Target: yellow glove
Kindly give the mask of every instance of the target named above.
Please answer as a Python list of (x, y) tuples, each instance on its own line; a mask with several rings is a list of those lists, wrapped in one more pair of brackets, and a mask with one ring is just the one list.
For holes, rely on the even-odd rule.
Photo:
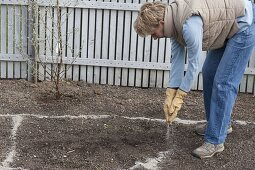
[(170, 111), (169, 113), (170, 110), (169, 110), (172, 104), (172, 102), (176, 94), (177, 90), (175, 89), (167, 88), (166, 91), (166, 98), (164, 104), (164, 109), (163, 107), (164, 111), (167, 124), (168, 123), (170, 123), (169, 118), (170, 116), (169, 115)]
[(180, 110), (183, 103), (183, 101), (185, 97), (187, 94), (187, 93), (179, 89), (178, 89), (174, 98), (172, 102), (172, 104), (169, 110), (169, 122), (172, 122), (176, 117), (179, 110)]

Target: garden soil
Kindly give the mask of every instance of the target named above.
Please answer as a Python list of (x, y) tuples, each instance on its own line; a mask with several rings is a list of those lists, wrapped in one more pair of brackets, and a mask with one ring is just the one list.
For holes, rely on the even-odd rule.
[[(191, 151), (203, 143), (203, 138), (196, 135), (193, 131), (198, 124), (173, 123), (170, 128), (171, 143), (166, 141), (166, 125), (162, 108), (165, 96), (165, 89), (124, 87), (104, 85), (95, 85), (78, 82), (63, 81), (60, 85), (61, 98), (56, 101), (53, 83), (45, 81), (35, 84), (22, 80), (0, 80), (0, 136), (0, 159), (3, 163), (11, 149), (11, 143), (15, 140), (15, 155), (10, 163), (9, 167), (21, 169), (89, 169), (103, 169), (107, 170), (118, 169), (222, 169), (254, 169), (255, 165), (255, 97), (251, 94), (239, 93), (233, 110), (232, 119), (233, 132), (228, 137), (225, 144), (225, 151), (210, 159), (200, 160), (191, 155)], [(203, 96), (201, 91), (190, 91), (178, 116), (181, 120), (192, 120), (197, 121), (204, 120), (204, 113)], [(10, 138), (13, 126), (12, 117), (18, 115), (23, 118), (21, 123), (16, 132), (15, 139)], [(83, 116), (90, 116), (86, 120)]]

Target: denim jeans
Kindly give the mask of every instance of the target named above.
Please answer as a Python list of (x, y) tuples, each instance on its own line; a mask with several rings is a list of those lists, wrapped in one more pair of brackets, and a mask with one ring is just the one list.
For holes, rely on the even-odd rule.
[[(224, 143), (227, 135), (227, 129), (231, 119), (231, 115), (234, 104), (237, 96), (238, 90), (239, 85), (248, 62), (252, 54), (253, 50), (255, 46), (255, 12), (254, 16), (252, 25), (244, 31), (236, 33), (231, 39), (229, 39), (225, 46), (219, 49), (209, 51), (205, 60), (202, 71), (203, 77), (203, 86), (204, 100), (207, 123), (207, 128), (205, 132), (205, 141), (214, 144), (219, 144)], [(253, 13), (255, 11), (254, 5), (253, 7)]]

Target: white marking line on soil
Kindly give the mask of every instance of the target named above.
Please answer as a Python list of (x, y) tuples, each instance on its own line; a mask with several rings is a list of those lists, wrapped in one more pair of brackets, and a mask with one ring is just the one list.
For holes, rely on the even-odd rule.
[(19, 168), (12, 168), (0, 166), (0, 170), (25, 170), (27, 169)]
[(173, 152), (169, 150), (169, 151), (160, 152), (158, 153), (158, 157), (154, 158), (147, 158), (145, 161), (145, 163), (136, 161), (135, 164), (133, 167), (129, 168), (129, 170), (141, 169), (145, 169), (143, 168), (150, 170), (157, 170), (158, 168), (158, 163), (159, 163), (164, 159), (165, 159), (167, 154), (171, 154)]
[[(123, 116), (121, 117), (126, 119), (133, 120), (140, 120), (153, 121), (163, 123), (165, 123), (165, 120), (163, 119), (155, 119), (143, 117), (131, 117)], [(204, 120), (199, 121), (189, 120), (184, 120), (177, 118), (173, 121), (178, 124), (183, 124), (187, 125), (194, 124), (203, 123), (206, 121)]]
[[(244, 125), (251, 124), (253, 122), (249, 122), (238, 120), (234, 120), (236, 121), (232, 121), (240, 125)], [(255, 124), (254, 122), (253, 124)]]
[(19, 126), (20, 126), (23, 119), (23, 117), (19, 115), (17, 115), (12, 117), (13, 121), (13, 128), (11, 134), (11, 138), (13, 142), (11, 149), (6, 158), (2, 163), (3, 167), (8, 168), (9, 168), (11, 162), (12, 164), (13, 160), (14, 156), (15, 158), (16, 152), (16, 134)]
[[(112, 117), (111, 115), (80, 115), (76, 116), (70, 115), (52, 116), (43, 115), (27, 114), (19, 114), (19, 116), (31, 117), (40, 118), (40, 119), (42, 118), (57, 119), (65, 118), (72, 119), (77, 119), (81, 118), (86, 119), (102, 119)], [(6, 115), (0, 115), (0, 117), (9, 117), (18, 116), (16, 115), (12, 115), (8, 114)]]
[[(12, 144), (11, 150), (7, 156), (7, 157), (2, 163), (3, 166), (0, 166), (0, 169), (11, 170), (21, 169), (19, 168), (13, 168), (9, 167), (13, 160), (16, 154), (16, 135), (18, 128), (21, 124), (23, 117), (48, 118), (53, 119), (59, 119), (63, 118), (72, 119), (80, 119), (78, 118), (87, 119), (103, 119), (112, 117), (117, 118), (119, 117), (130, 120), (139, 120), (152, 121), (156, 122), (165, 123), (165, 119), (155, 119), (143, 117), (132, 117), (113, 115), (84, 115), (74, 116), (70, 115), (56, 116), (34, 115), (36, 114), (25, 114), (13, 115), (7, 114), (5, 115), (0, 115), (0, 117), (12, 117), (13, 121), (13, 127), (11, 135), (11, 139), (13, 140), (13, 146)], [(162, 160), (166, 158), (166, 155), (170, 153), (170, 151), (166, 151), (164, 152), (160, 152), (156, 158), (147, 158), (145, 162), (145, 163), (140, 162), (136, 162), (134, 166), (128, 169), (130, 169), (130, 170), (138, 168), (145, 168), (149, 170), (153, 170), (158, 169), (158, 165)], [(196, 121), (194, 120), (181, 120), (183, 119), (176, 118), (174, 122), (178, 124), (186, 124), (184, 125), (196, 124), (205, 122), (205, 120)], [(239, 120), (234, 120), (235, 123), (241, 125), (255, 124), (255, 122), (251, 122)]]
[(27, 170), (29, 169), (20, 168), (22, 167), (14, 168), (6, 167), (0, 166), (0, 170)]
[[(43, 115), (27, 114), (20, 114), (16, 115), (6, 114), (7, 115), (0, 114), (0, 117), (14, 117), (18, 116), (25, 117), (46, 118), (53, 119), (59, 119), (63, 118), (72, 119), (80, 119), (78, 118), (87, 119), (104, 119), (113, 117), (117, 118), (119, 117), (131, 120), (139, 120), (152, 121), (156, 122), (165, 123), (165, 119), (157, 119), (142, 117), (132, 117), (113, 115), (80, 115), (76, 116), (70, 115), (52, 116)], [(178, 124), (182, 124), (189, 125), (203, 123), (207, 121), (203, 120), (186, 120), (178, 118), (177, 118), (173, 121)], [(252, 122), (240, 120), (233, 120), (234, 123), (241, 125), (255, 124), (255, 122)]]

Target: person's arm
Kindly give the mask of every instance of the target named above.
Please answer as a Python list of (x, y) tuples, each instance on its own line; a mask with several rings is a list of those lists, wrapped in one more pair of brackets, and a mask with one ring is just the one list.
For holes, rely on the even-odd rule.
[[(175, 96), (171, 102), (171, 106), (167, 109), (168, 112), (167, 121), (171, 123), (176, 117), (179, 110), (180, 110), (183, 103), (185, 97), (190, 90), (192, 84), (198, 74), (200, 61), (199, 58), (200, 58), (202, 53), (203, 25), (202, 19), (198, 16), (191, 16), (186, 22), (183, 26), (183, 37), (186, 43), (186, 46), (188, 54), (188, 68), (186, 73), (182, 81), (177, 91), (176, 89)], [(183, 70), (182, 72), (178, 74), (176, 72), (177, 78), (179, 78), (179, 74), (183, 74)], [(170, 82), (176, 78), (172, 77), (171, 77)], [(173, 71), (177, 70), (177, 68), (175, 68)], [(174, 56), (177, 57), (183, 57), (181, 56)], [(179, 67), (180, 66), (176, 66), (174, 67)]]
[(164, 104), (164, 111), (167, 123), (170, 123), (171, 121), (170, 119), (171, 115), (169, 111), (170, 108), (173, 100), (176, 95), (177, 90), (181, 84), (184, 73), (185, 59), (185, 54), (184, 56), (185, 51), (184, 47), (178, 43), (175, 39), (171, 39), (171, 47), (172, 45), (171, 52), (171, 56), (172, 54), (171, 61), (171, 68), (169, 78), (168, 87), (166, 90), (166, 98)]
[(183, 76), (184, 76), (185, 57), (185, 48), (174, 39), (171, 39), (171, 67), (169, 80), (168, 87), (171, 88), (177, 88), (181, 85)]
[(203, 24), (202, 20), (200, 16), (191, 16), (186, 22), (183, 26), (183, 37), (186, 43), (186, 46), (188, 54), (188, 66), (187, 71), (179, 88), (180, 89), (185, 92), (189, 92), (191, 88), (193, 82), (197, 77), (201, 63), (200, 62), (200, 58), (202, 55), (202, 49), (203, 29)]

